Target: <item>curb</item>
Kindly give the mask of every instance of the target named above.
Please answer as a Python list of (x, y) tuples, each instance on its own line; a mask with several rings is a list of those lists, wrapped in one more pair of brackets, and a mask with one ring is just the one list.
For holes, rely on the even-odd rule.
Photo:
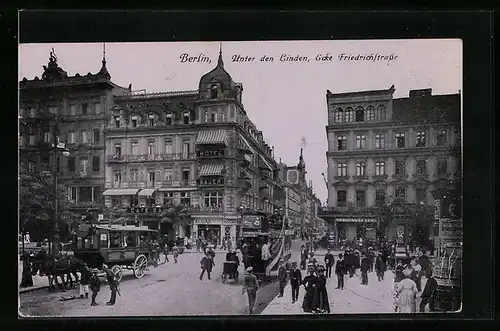
[(36, 287), (24, 288), (20, 288), (18, 292), (20, 294), (27, 293), (43, 289), (48, 289), (49, 286), (48, 285), (44, 285), (42, 286)]

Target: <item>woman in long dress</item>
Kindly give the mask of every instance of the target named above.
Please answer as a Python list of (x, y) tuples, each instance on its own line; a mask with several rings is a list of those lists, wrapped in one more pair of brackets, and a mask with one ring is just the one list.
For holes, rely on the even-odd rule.
[(396, 293), (397, 293), (398, 309), (399, 313), (416, 313), (416, 301), (417, 287), (415, 282), (410, 278), (412, 273), (412, 269), (408, 267), (403, 270), (403, 274), (405, 278), (398, 283)]
[(313, 307), (316, 308), (316, 312), (321, 313), (330, 313), (330, 306), (328, 298), (327, 288), (326, 287), (327, 279), (325, 275), (325, 270), (326, 270), (324, 266), (318, 266), (317, 270), (318, 276), (318, 281), (317, 286), (315, 291), (315, 295)]
[(306, 292), (304, 296), (302, 307), (304, 312), (313, 312), (317, 307), (314, 306), (314, 296), (316, 288), (318, 285), (318, 278), (315, 274), (315, 268), (312, 264), (308, 264), (308, 270), (309, 274), (302, 280), (302, 284), (305, 288)]

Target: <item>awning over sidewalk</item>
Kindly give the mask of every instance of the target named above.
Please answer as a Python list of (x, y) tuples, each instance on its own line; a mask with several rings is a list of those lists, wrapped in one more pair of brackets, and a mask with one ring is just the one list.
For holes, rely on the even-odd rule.
[(145, 189), (141, 190), (138, 194), (138, 196), (150, 196), (157, 190), (155, 189)]
[(207, 144), (223, 144), (227, 146), (228, 145), (228, 141), (227, 132), (224, 130), (209, 130), (207, 131), (203, 131), (199, 132), (196, 142), (196, 144), (200, 145)]
[(220, 164), (203, 164), (199, 172), (199, 176), (221, 176), (224, 168), (224, 165)]
[(130, 195), (134, 195), (140, 190), (138, 189), (109, 189), (103, 192), (104, 197), (105, 196), (115, 196)]

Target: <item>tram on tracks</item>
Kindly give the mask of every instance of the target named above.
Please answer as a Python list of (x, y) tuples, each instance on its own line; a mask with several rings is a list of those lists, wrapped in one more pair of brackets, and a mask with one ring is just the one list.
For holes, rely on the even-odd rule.
[(158, 231), (142, 227), (130, 225), (92, 224), (80, 225), (77, 233), (74, 251), (74, 257), (83, 261), (91, 268), (95, 268), (99, 269), (101, 274), (103, 264), (107, 264), (116, 276), (119, 282), (123, 275), (123, 270), (132, 270), (135, 278), (141, 278), (145, 275), (150, 257), (150, 243), (157, 235)]
[[(290, 259), (292, 254), (291, 249), (294, 232), (289, 226), (287, 220), (283, 220), (278, 222), (272, 223), (264, 216), (256, 215), (243, 215), (241, 238), (242, 238), (242, 245), (246, 245), (246, 248), (242, 250), (245, 266), (252, 266), (254, 273), (258, 278), (269, 278), (278, 276), (279, 261), (283, 261), (286, 265)], [(264, 243), (268, 243), (269, 246), (270, 258), (266, 264), (263, 260), (262, 262), (261, 249)]]

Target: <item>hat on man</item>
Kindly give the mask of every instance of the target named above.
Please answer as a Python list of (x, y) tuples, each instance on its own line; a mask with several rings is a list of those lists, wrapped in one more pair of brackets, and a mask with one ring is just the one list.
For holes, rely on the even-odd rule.
[(252, 273), (253, 269), (252, 267), (248, 267), (246, 270), (246, 272), (250, 273), (251, 271)]
[(94, 273), (98, 273), (99, 270), (96, 268), (94, 268), (90, 270), (92, 271), (90, 272)]

